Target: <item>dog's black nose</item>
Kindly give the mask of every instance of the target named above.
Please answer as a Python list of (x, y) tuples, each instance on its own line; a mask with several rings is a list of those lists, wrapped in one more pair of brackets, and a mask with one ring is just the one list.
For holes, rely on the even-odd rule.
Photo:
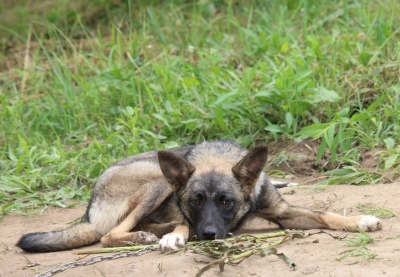
[(207, 226), (207, 228), (206, 226), (202, 233), (203, 239), (208, 240), (212, 240), (216, 238), (217, 233), (217, 229), (215, 227), (211, 226)]

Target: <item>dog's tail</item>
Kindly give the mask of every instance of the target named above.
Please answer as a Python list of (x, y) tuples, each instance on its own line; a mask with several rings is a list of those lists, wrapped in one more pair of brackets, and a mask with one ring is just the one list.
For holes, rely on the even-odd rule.
[(98, 232), (93, 224), (87, 222), (83, 222), (63, 230), (48, 232), (43, 232), (29, 233), (25, 235), (21, 238), (17, 244), (17, 246), (28, 252), (50, 252), (71, 249), (83, 246), (92, 244), (97, 242), (101, 240), (102, 235)]

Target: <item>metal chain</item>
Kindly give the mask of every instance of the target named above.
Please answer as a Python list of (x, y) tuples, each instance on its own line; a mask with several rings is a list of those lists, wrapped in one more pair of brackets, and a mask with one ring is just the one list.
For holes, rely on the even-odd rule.
[(96, 263), (107, 260), (115, 260), (115, 259), (127, 257), (132, 256), (139, 256), (152, 251), (158, 250), (158, 248), (154, 248), (153, 246), (149, 246), (137, 251), (125, 251), (117, 252), (113, 254), (109, 255), (99, 255), (93, 256), (90, 260), (84, 261), (74, 261), (59, 265), (56, 269), (49, 270), (35, 276), (36, 277), (50, 277), (60, 272), (62, 272), (68, 269), (77, 267), (90, 265)]

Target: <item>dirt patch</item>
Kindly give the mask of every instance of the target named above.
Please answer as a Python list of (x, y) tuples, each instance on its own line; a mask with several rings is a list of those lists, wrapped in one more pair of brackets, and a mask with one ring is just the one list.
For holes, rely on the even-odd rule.
[[(358, 263), (362, 257), (354, 258), (347, 258), (340, 262), (336, 261), (343, 251), (351, 249), (342, 241), (336, 240), (325, 234), (318, 234), (305, 239), (297, 239), (278, 247), (278, 251), (286, 254), (297, 266), (296, 271), (290, 271), (289, 267), (281, 260), (275, 256), (262, 257), (258, 256), (252, 256), (236, 266), (226, 266), (224, 273), (217, 273), (217, 267), (206, 272), (203, 276), (270, 276), (279, 273), (285, 276), (384, 276), (399, 276), (400, 268), (398, 261), (400, 257), (400, 222), (398, 217), (383, 219), (384, 229), (370, 234), (375, 240), (375, 244), (367, 246), (369, 252), (378, 256), (368, 262)], [(28, 232), (37, 231), (45, 231), (63, 228), (83, 214), (86, 207), (82, 205), (71, 209), (48, 208), (35, 216), (27, 217), (17, 214), (6, 215), (0, 223), (1, 228), (0, 239), (1, 243), (0, 250), (0, 276), (32, 276), (50, 269), (54, 269), (60, 264), (80, 259), (89, 260), (93, 255), (80, 257), (69, 251), (41, 254), (26, 253), (14, 246), (21, 235)], [(362, 187), (346, 185), (331, 186), (323, 192), (315, 192), (304, 186), (293, 188), (285, 188), (281, 190), (285, 197), (290, 203), (310, 208), (330, 211), (342, 214), (353, 215), (362, 214), (357, 207), (360, 204), (373, 204), (390, 210), (400, 215), (400, 183), (387, 184), (371, 185)], [(189, 253), (185, 253), (163, 256), (158, 252), (152, 252), (139, 257), (133, 257), (104, 261), (91, 265), (70, 269), (55, 276), (193, 276), (205, 265), (194, 260), (208, 260), (206, 257)], [(278, 230), (276, 226), (260, 219), (256, 219), (245, 225), (244, 233), (259, 233), (274, 232)], [(342, 231), (331, 231), (332, 234), (343, 236), (355, 236), (355, 234)], [(90, 249), (101, 248), (100, 243), (81, 249)], [(313, 232), (318, 230), (306, 231)]]
[(307, 139), (297, 143), (292, 141), (286, 142), (279, 142), (275, 144), (269, 144), (269, 151), (270, 159), (271, 163), (269, 169), (275, 169), (279, 170), (288, 174), (293, 174), (300, 178), (309, 177), (317, 177), (318, 173), (317, 170), (320, 165), (315, 163), (317, 150), (318, 150), (319, 145), (318, 141)]

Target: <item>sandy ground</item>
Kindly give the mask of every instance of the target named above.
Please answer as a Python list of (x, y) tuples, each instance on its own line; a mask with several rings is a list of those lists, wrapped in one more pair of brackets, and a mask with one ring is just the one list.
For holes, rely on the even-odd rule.
[[(278, 247), (278, 251), (287, 255), (298, 267), (292, 272), (284, 262), (273, 255), (262, 257), (254, 255), (235, 266), (226, 265), (224, 272), (220, 273), (217, 267), (211, 269), (202, 276), (268, 276), (272, 275), (287, 276), (400, 276), (400, 221), (398, 217), (387, 218), (382, 220), (385, 228), (381, 231), (371, 233), (371, 237), (375, 239), (375, 244), (368, 246), (369, 252), (378, 255), (373, 259), (367, 262), (357, 263), (361, 258), (347, 258), (340, 262), (336, 261), (342, 251), (349, 250), (344, 241), (336, 240), (325, 234), (319, 234), (303, 239), (296, 239)], [(60, 264), (81, 259), (81, 261), (90, 259), (94, 255), (84, 256), (78, 256), (69, 251), (41, 254), (26, 253), (14, 245), (22, 234), (33, 231), (46, 231), (66, 227), (71, 222), (83, 214), (86, 207), (82, 205), (71, 209), (50, 208), (35, 216), (26, 217), (19, 214), (11, 214), (4, 217), (0, 224), (0, 276), (34, 276), (47, 270), (54, 269)], [(314, 192), (304, 187), (298, 188), (285, 188), (280, 190), (290, 203), (314, 209), (318, 207), (322, 210), (332, 211), (340, 214), (355, 215), (362, 213), (357, 208), (358, 204), (372, 204), (389, 209), (400, 215), (400, 183), (360, 186), (345, 185), (332, 186), (322, 192)], [(165, 256), (156, 251), (144, 255), (104, 261), (91, 265), (74, 268), (58, 274), (55, 276), (195, 276), (198, 270), (205, 265), (194, 260), (210, 260), (203, 256), (190, 253), (183, 253)], [(254, 234), (259, 233), (274, 232), (278, 230), (274, 225), (256, 218), (244, 226), (244, 232)], [(342, 231), (331, 231), (332, 234), (351, 237), (355, 234)], [(100, 243), (81, 249), (89, 249), (100, 248)], [(313, 232), (318, 230), (306, 231)]]

